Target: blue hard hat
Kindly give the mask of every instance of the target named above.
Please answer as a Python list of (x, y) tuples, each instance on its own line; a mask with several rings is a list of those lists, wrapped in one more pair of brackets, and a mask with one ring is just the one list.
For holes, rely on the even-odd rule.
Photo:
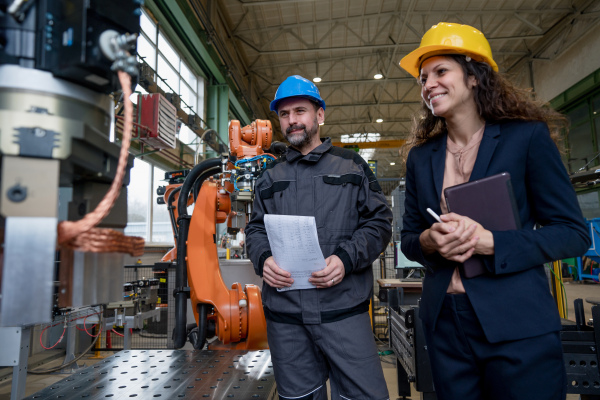
[(302, 97), (317, 102), (324, 110), (326, 107), (325, 102), (321, 97), (318, 89), (314, 83), (298, 75), (294, 75), (288, 77), (279, 87), (276, 92), (274, 100), (270, 104), (270, 110), (277, 112), (278, 103), (285, 98), (296, 97)]

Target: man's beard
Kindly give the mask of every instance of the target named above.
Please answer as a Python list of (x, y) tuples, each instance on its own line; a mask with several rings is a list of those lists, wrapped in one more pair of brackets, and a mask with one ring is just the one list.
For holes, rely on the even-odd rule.
[[(316, 116), (313, 122), (313, 124), (311, 128), (307, 130), (306, 126), (302, 124), (293, 125), (288, 127), (285, 134), (286, 138), (290, 144), (296, 147), (301, 148), (306, 145), (310, 143), (312, 138), (317, 134), (318, 130), (318, 122)], [(298, 129), (303, 129), (304, 133), (292, 135), (289, 133)]]

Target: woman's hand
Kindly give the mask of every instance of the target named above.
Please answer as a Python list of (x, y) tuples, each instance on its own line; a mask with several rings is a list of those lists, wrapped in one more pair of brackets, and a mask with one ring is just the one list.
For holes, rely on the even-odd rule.
[(468, 217), (453, 213), (446, 214), (443, 214), (440, 218), (446, 223), (456, 224), (463, 220), (466, 227), (476, 226), (473, 236), (478, 237), (479, 239), (476, 244), (474, 253), (476, 254), (489, 255), (494, 254), (494, 241), (492, 231), (487, 230), (480, 224)]
[(476, 245), (480, 238), (474, 234), (478, 225), (472, 223), (468, 226), (464, 219), (451, 219), (445, 220), (442, 215), (443, 223), (435, 223), (420, 235), (420, 243), (425, 254), (439, 253), (446, 259), (462, 263), (474, 254)]

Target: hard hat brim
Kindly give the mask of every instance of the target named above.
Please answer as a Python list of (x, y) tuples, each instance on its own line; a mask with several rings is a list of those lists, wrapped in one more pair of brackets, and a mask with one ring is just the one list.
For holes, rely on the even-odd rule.
[(294, 97), (303, 98), (319, 104), (325, 111), (326, 107), (324, 100), (312, 96), (298, 95), (293, 95), (295, 96), (291, 96), (279, 98), (272, 101), (271, 100), (270, 106), (270, 110), (275, 112), (277, 113), (278, 112), (277, 108), (279, 103), (283, 100)]
[(459, 47), (444, 45), (431, 45), (429, 46), (421, 47), (413, 51), (401, 59), (400, 66), (410, 74), (416, 78), (418, 78), (420, 73), (420, 67), (423, 61), (433, 56), (442, 55), (460, 54), (468, 56), (477, 61), (486, 63), (490, 65), (494, 71), (498, 72), (498, 67), (495, 61), (481, 55), (467, 51), (463, 48)]

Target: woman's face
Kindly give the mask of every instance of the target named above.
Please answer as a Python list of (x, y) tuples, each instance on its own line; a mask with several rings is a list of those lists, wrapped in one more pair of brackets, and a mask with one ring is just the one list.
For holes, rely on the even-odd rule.
[(465, 85), (463, 69), (460, 64), (450, 57), (440, 56), (434, 56), (424, 61), (421, 67), (420, 81), (421, 85), (421, 94), (424, 101), (435, 116), (446, 118), (451, 118), (465, 113), (471, 113), (477, 109), (474, 99), (473, 89), (476, 85), (476, 80), (473, 76), (469, 76)]

